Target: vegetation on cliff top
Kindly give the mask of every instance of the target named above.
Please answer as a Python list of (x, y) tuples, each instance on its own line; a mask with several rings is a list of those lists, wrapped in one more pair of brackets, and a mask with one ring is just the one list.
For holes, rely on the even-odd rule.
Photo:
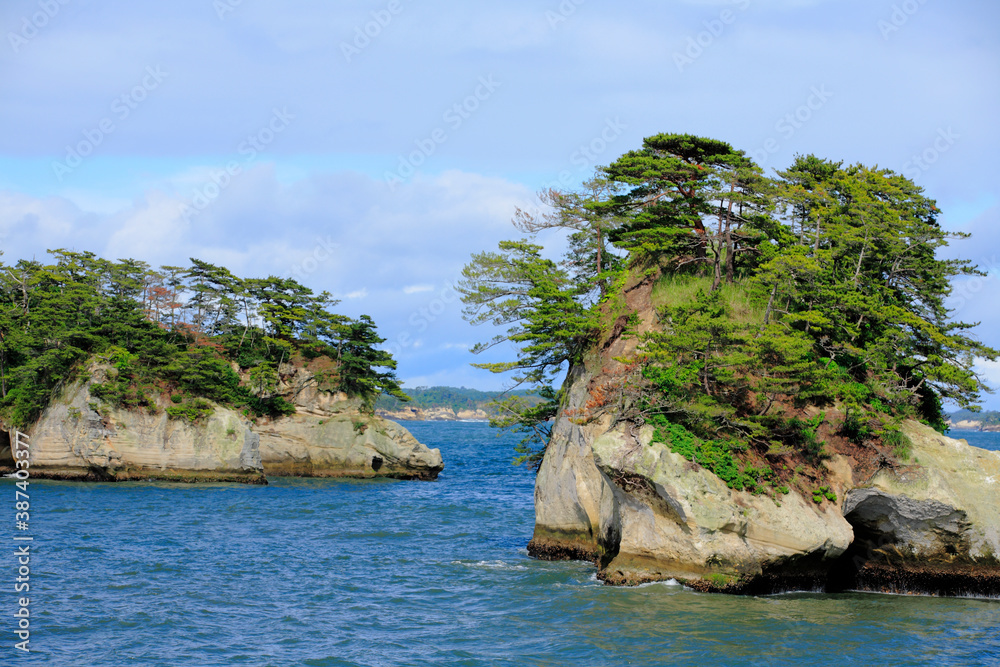
[(36, 420), (61, 385), (76, 378), (95, 355), (111, 366), (106, 381), (92, 385), (92, 393), (103, 401), (126, 407), (156, 410), (155, 394), (169, 395), (171, 404), (166, 410), (172, 417), (196, 419), (212, 411), (207, 399), (243, 410), (249, 415), (279, 415), (294, 412), (294, 407), (276, 392), (283, 363), (309, 364), (322, 387), (362, 397), (370, 408), (382, 392), (405, 400), (394, 375), (395, 360), (377, 345), (383, 342), (368, 315), (354, 320), (330, 311), (336, 303), (326, 291), (318, 295), (294, 280), (281, 278), (241, 279), (224, 268), (194, 259), (188, 268), (165, 266), (156, 271), (137, 260), (108, 261), (87, 252), (51, 251), (55, 263), (21, 260), (12, 266), (0, 266), (0, 418), (11, 425), (25, 428)]
[[(793, 452), (800, 459), (816, 461), (824, 455), (821, 432), (837, 433), (866, 448), (906, 456), (901, 420), (912, 417), (943, 430), (942, 398), (970, 408), (985, 388), (973, 369), (973, 358), (997, 359), (998, 353), (966, 334), (973, 324), (951, 321), (944, 303), (955, 275), (982, 275), (970, 262), (938, 259), (938, 250), (958, 236), (940, 228), (938, 207), (910, 180), (889, 170), (802, 156), (771, 179), (744, 153), (721, 141), (682, 134), (659, 134), (602, 169), (578, 192), (547, 191), (541, 195), (550, 212), (536, 215), (517, 210), (514, 222), (524, 232), (561, 227), (569, 232), (569, 250), (561, 263), (544, 258), (542, 247), (528, 240), (501, 242), (498, 252), (477, 253), (466, 267), (461, 287), (468, 320), (507, 328), (475, 351), (513, 342), (517, 356), (505, 362), (477, 364), (493, 372), (513, 372), (516, 381), (549, 392), (549, 407), (527, 409), (512, 400), (496, 423), (525, 433), (520, 459), (538, 464), (549, 435), (543, 420), (554, 413), (564, 396), (554, 388), (567, 368), (586, 365), (600, 381), (592, 384), (588, 403), (570, 418), (583, 421), (610, 414), (613, 422), (655, 426), (656, 438), (721, 475), (731, 487), (755, 489), (775, 476), (775, 470), (750, 463)], [(612, 359), (604, 351), (621, 337), (638, 337), (634, 354)], [(648, 286), (651, 304), (628, 306), (631, 291)], [(825, 423), (827, 409), (837, 421)], [(654, 319), (642, 326), (641, 313)]]

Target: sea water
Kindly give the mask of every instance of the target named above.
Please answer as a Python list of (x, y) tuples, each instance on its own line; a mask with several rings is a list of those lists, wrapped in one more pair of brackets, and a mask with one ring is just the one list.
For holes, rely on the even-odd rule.
[[(1000, 601), (861, 594), (789, 594), (761, 597), (736, 597), (697, 593), (667, 582), (625, 589), (601, 585), (589, 563), (533, 561), (524, 551), (533, 527), (533, 473), (511, 465), (513, 440), (480, 423), (406, 423), (418, 440), (441, 449), (447, 465), (437, 482), (272, 479), (269, 486), (31, 482), (30, 654), (14, 650), (17, 564), (13, 555), (14, 485), (7, 479), (0, 486), (7, 546), (0, 551), (0, 587), (4, 607), (0, 620), (0, 665), (194, 665), (541, 665), (1000, 664)], [(1000, 434), (953, 433), (977, 445), (1000, 450)]]

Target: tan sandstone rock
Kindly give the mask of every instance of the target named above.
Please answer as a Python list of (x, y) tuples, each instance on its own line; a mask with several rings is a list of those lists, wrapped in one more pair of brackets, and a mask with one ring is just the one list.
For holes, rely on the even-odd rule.
[(344, 477), (385, 477), (428, 480), (435, 479), (444, 466), (440, 451), (421, 444), (406, 429), (391, 421), (363, 412), (360, 399), (349, 399), (345, 394), (321, 390), (314, 375), (306, 369), (289, 367), (284, 369), (282, 392), (296, 407), (296, 414), (269, 421), (261, 421), (254, 427), (260, 436), (260, 450), (263, 467), (267, 475), (288, 476)]
[(193, 425), (188, 420), (169, 419), (162, 406), (153, 414), (146, 410), (126, 410), (110, 407), (91, 394), (89, 388), (92, 383), (104, 381), (106, 369), (99, 366), (90, 368), (91, 380), (71, 384), (52, 402), (29, 432), (31, 476), (65, 479), (125, 480), (138, 479), (156, 479), (176, 481), (229, 481), (265, 483), (258, 447), (259, 439), (239, 414), (215, 405), (213, 414), (202, 422)]
[(995, 499), (1000, 483), (1000, 454), (972, 447), (915, 422), (905, 422), (904, 433), (913, 441), (913, 463), (880, 471), (868, 480), (856, 480), (851, 458), (834, 454), (825, 464), (837, 501), (818, 504), (794, 491), (776, 498), (729, 489), (719, 477), (652, 441), (652, 429), (609, 428), (605, 420), (581, 424), (569, 417), (586, 400), (589, 376), (577, 368), (570, 379), (568, 401), (553, 425), (553, 434), (535, 482), (536, 526), (528, 551), (536, 557), (594, 560), (601, 579), (609, 583), (628, 584), (672, 578), (707, 589), (751, 592), (800, 587), (836, 589), (845, 588), (950, 594), (996, 594), (1000, 589), (1000, 506)]

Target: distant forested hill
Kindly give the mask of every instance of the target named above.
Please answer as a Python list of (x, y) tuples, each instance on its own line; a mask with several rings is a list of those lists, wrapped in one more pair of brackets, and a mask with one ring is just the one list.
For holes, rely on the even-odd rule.
[(498, 397), (521, 396), (526, 397), (530, 402), (533, 397), (540, 403), (541, 399), (529, 394), (527, 390), (521, 390), (508, 392), (490, 391), (483, 391), (462, 387), (435, 386), (437, 387), (420, 387), (404, 389), (405, 393), (411, 397), (411, 401), (405, 404), (396, 397), (389, 395), (382, 395), (376, 403), (376, 409), (395, 411), (406, 408), (428, 409), (433, 408), (449, 408), (455, 411), (483, 409), (488, 410), (487, 405)]
[(957, 422), (965, 420), (974, 421), (979, 421), (986, 425), (993, 425), (1000, 424), (1000, 412), (996, 411), (985, 411), (977, 413), (967, 410), (960, 410), (947, 415), (953, 422)]

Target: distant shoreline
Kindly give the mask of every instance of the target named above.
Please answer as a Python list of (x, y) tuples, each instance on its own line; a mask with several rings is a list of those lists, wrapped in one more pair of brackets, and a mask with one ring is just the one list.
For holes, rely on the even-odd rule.
[(978, 422), (964, 423), (960, 422), (961, 425), (947, 424), (949, 431), (961, 431), (984, 432), (1000, 432), (1000, 425), (993, 424), (985, 425), (985, 426)]

